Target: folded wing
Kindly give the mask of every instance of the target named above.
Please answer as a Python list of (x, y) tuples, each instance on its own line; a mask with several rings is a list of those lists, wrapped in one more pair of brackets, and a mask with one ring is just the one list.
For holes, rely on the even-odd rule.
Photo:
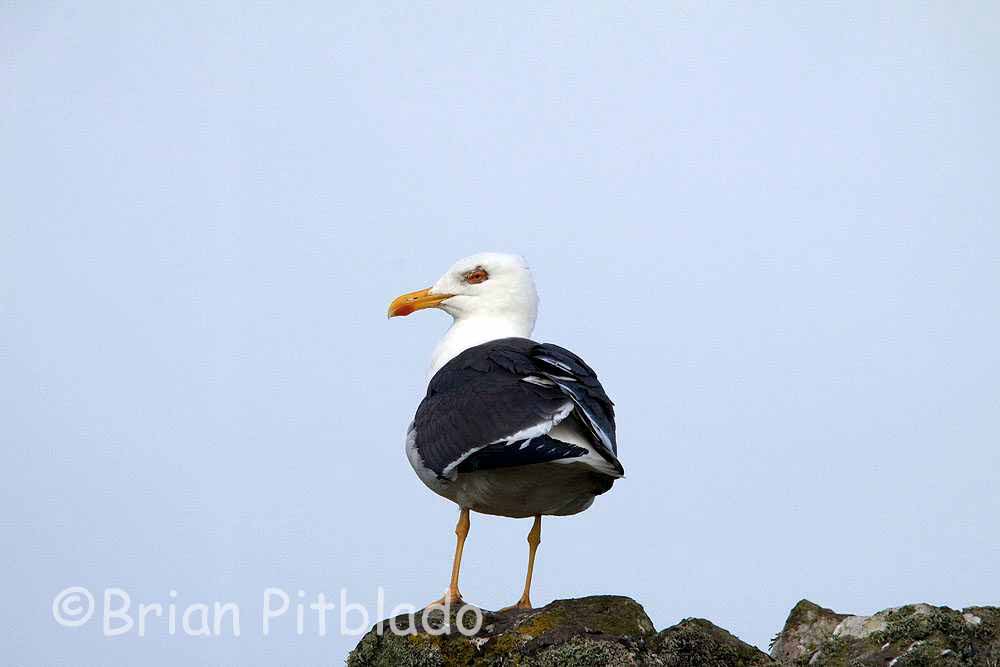
[(613, 405), (591, 368), (575, 354), (555, 345), (541, 344), (520, 337), (495, 340), (466, 350), (440, 369), (433, 377), (411, 427), (410, 441), (424, 468), (441, 480), (453, 479), (457, 473), (550, 462), (583, 463), (610, 477), (620, 477), (624, 472), (617, 456)]

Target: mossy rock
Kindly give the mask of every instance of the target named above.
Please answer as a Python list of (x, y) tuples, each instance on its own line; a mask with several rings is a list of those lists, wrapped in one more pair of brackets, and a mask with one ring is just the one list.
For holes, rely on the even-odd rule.
[(884, 610), (870, 616), (854, 616), (835, 613), (804, 600), (796, 606), (772, 647), (771, 655), (786, 665), (822, 667), (917, 667), (930, 666), (953, 667), (995, 667), (1000, 664), (1000, 610), (994, 607), (974, 607), (960, 611), (923, 604), (915, 604)]
[(774, 664), (773, 660), (759, 649), (743, 642), (725, 630), (704, 619), (693, 618), (684, 620), (680, 623), (659, 633), (653, 641), (653, 653), (665, 667), (755, 667)]
[(804, 599), (798, 602), (790, 612), (783, 629), (772, 641), (770, 655), (783, 663), (793, 663), (800, 657), (813, 655), (825, 641), (831, 637), (835, 629), (848, 615), (840, 614)]
[(458, 665), (539, 667), (644, 665), (726, 667), (753, 667), (774, 663), (768, 656), (704, 620), (689, 619), (658, 634), (641, 605), (626, 596), (596, 596), (569, 600), (559, 600), (539, 609), (483, 612), (483, 623), (479, 631), (469, 636), (457, 630), (457, 613), (450, 616), (452, 631), (438, 634), (444, 623), (444, 614), (435, 611), (428, 615), (426, 628), (420, 617), (404, 616), (384, 621), (371, 630), (348, 657), (348, 667), (436, 667)]

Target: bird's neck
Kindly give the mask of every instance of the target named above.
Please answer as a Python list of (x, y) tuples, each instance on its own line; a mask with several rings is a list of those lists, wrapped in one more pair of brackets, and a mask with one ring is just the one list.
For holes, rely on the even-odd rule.
[(533, 327), (533, 318), (523, 318), (479, 316), (457, 318), (434, 350), (428, 376), (428, 380), (449, 361), (465, 350), (488, 341), (511, 337), (530, 337)]

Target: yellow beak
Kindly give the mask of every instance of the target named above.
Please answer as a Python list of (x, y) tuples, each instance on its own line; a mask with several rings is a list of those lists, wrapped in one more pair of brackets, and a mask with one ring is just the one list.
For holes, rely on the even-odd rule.
[(455, 295), (449, 294), (430, 294), (430, 288), (420, 290), (404, 294), (394, 299), (390, 304), (388, 310), (388, 317), (391, 318), (397, 316), (406, 316), (418, 310), (435, 307), (445, 300)]

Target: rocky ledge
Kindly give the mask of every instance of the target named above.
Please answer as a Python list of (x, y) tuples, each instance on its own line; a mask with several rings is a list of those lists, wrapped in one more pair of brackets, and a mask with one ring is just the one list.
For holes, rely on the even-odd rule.
[(927, 666), (956, 667), (961, 666), (1000, 667), (1000, 610), (996, 607), (970, 607), (959, 611), (925, 604), (915, 604), (883, 610), (870, 616), (840, 614), (803, 599), (793, 608), (783, 628), (771, 645), (771, 655), (782, 665), (825, 667), (904, 667)]
[(435, 667), (457, 665), (508, 665), (558, 667), (569, 665), (594, 666), (619, 665), (704, 665), (708, 667), (752, 667), (773, 663), (768, 656), (706, 620), (689, 619), (658, 633), (640, 604), (629, 598), (616, 596), (596, 596), (569, 600), (558, 600), (544, 607), (530, 610), (483, 611), (483, 622), (478, 632), (471, 634), (457, 631), (459, 621), (472, 628), (473, 614), (450, 614), (451, 632), (438, 634), (445, 623), (442, 611), (430, 612), (425, 628), (420, 617), (402, 616), (382, 622), (366, 635), (348, 658), (348, 667)]
[(658, 633), (640, 604), (627, 597), (596, 596), (569, 600), (558, 600), (540, 609), (482, 612), (482, 625), (474, 632), (475, 614), (452, 609), (447, 624), (442, 610), (430, 612), (426, 617), (405, 615), (383, 621), (368, 632), (348, 657), (348, 667), (446, 667), (454, 665), (479, 666), (598, 666), (641, 665), (675, 667), (743, 667), (770, 666), (859, 667), (1000, 667), (1000, 608), (972, 607), (958, 611), (919, 603), (885, 610), (869, 616), (840, 614), (803, 599), (793, 608), (781, 632), (773, 639), (770, 656), (704, 619), (689, 618)]

